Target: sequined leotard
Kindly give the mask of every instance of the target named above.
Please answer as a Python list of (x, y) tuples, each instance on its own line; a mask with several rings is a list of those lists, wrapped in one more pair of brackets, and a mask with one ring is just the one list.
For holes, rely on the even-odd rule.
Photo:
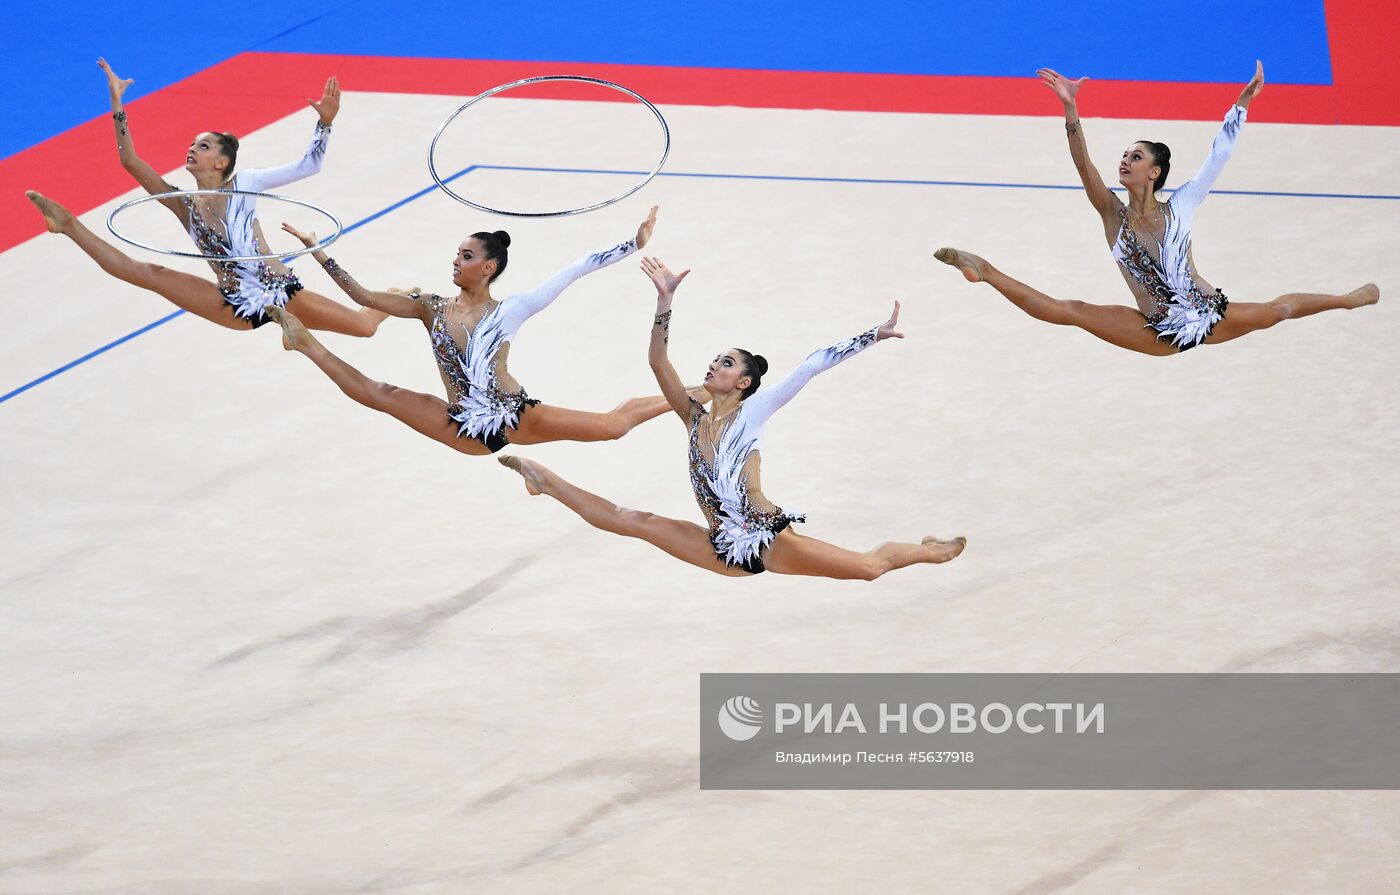
[(458, 435), (477, 439), (494, 453), (508, 443), (506, 431), (518, 425), (520, 416), (527, 407), (539, 404), (507, 372), (505, 362), (506, 351), (524, 322), (553, 302), (566, 287), (584, 275), (610, 265), (636, 251), (635, 237), (604, 251), (588, 255), (553, 276), (533, 291), (516, 294), (494, 304), (471, 330), (458, 325), (463, 341), (459, 343), (444, 315), (452, 300), (433, 294), (410, 293), (410, 297), (423, 303), (432, 312), (428, 327), (435, 357), (449, 394), (449, 416), (459, 424)]
[(792, 523), (806, 521), (803, 514), (780, 510), (763, 496), (759, 483), (760, 448), (765, 425), (775, 412), (793, 398), (810, 379), (876, 342), (878, 326), (859, 335), (811, 353), (800, 366), (775, 386), (763, 388), (745, 400), (715, 441), (701, 435), (701, 422), (709, 412), (692, 398), (690, 408), (689, 472), (694, 495), (709, 524), (711, 543), (718, 558), (753, 574), (764, 572), (762, 553), (782, 530)]
[[(277, 260), (254, 262), (210, 261), (220, 290), (237, 316), (251, 320), (256, 328), (270, 320), (263, 311), (270, 306), (283, 307), (289, 298), (303, 288), (297, 277)], [(180, 198), (188, 213), (189, 234), (201, 252), (207, 255), (243, 256), (269, 253), (256, 218), (255, 196), (232, 193), (226, 197), (226, 210), (221, 220), (208, 221), (191, 195)], [(318, 122), (307, 152), (299, 162), (268, 169), (253, 169), (237, 172), (227, 187), (233, 190), (265, 192), (320, 172), (331, 128)]]
[(1128, 223), (1126, 206), (1118, 205), (1121, 224), (1111, 251), (1134, 293), (1151, 310), (1143, 312), (1160, 339), (1184, 351), (1201, 343), (1225, 314), (1229, 300), (1196, 273), (1191, 255), (1191, 230), (1195, 213), (1228, 161), (1246, 117), (1246, 109), (1233, 105), (1212, 145), (1211, 151), (1194, 178), (1174, 191), (1165, 206), (1166, 224), (1163, 240), (1139, 237)]

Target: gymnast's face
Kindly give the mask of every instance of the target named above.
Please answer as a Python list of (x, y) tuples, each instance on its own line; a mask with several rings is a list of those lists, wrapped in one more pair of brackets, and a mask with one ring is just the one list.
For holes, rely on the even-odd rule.
[(1131, 145), (1124, 151), (1118, 171), (1120, 184), (1129, 188), (1137, 186), (1151, 187), (1160, 173), (1160, 167), (1156, 164), (1149, 148), (1140, 142)]
[(215, 135), (209, 131), (198, 135), (193, 139), (187, 152), (185, 167), (189, 172), (218, 172), (227, 167), (228, 159), (222, 152), (220, 144)]
[(488, 282), (496, 267), (495, 262), (487, 259), (484, 246), (480, 240), (469, 237), (459, 245), (453, 264), (453, 284), (466, 290)]
[(714, 396), (745, 388), (752, 381), (744, 372), (742, 358), (737, 349), (729, 349), (717, 356), (711, 363), (704, 378), (704, 386)]

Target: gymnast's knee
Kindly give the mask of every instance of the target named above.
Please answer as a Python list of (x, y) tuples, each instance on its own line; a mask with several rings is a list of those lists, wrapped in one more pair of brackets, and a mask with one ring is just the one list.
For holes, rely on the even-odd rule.
[(354, 321), (350, 328), (351, 332), (346, 334), (356, 337), (370, 337), (375, 335), (380, 325), (385, 318), (381, 315), (376, 314), (372, 308), (363, 308), (354, 315)]
[(614, 504), (610, 520), (613, 526), (612, 531), (617, 534), (635, 538), (645, 538), (645, 534), (651, 523), (656, 517), (649, 512), (624, 508)]
[(1072, 299), (1068, 300), (1051, 299), (1053, 309), (1045, 317), (1050, 322), (1059, 325), (1067, 325), (1082, 326), (1092, 305), (1084, 301)]
[(631, 431), (632, 426), (626, 418), (618, 413), (608, 413), (599, 430), (600, 440), (609, 441), (620, 439)]
[(1295, 309), (1294, 305), (1291, 299), (1287, 297), (1280, 297), (1266, 304), (1262, 313), (1259, 328), (1268, 328), (1291, 318)]
[(114, 263), (107, 269), (122, 279), (135, 285), (145, 288), (154, 288), (163, 276), (168, 273), (170, 269), (155, 263), (134, 260), (126, 256), (122, 256), (124, 260)]
[(368, 407), (383, 412), (389, 412), (395, 401), (395, 397), (401, 390), (396, 386), (380, 381), (367, 380), (352, 389), (348, 390), (352, 398)]
[(864, 561), (857, 571), (858, 580), (873, 581), (881, 577), (890, 570), (891, 564), (888, 560), (873, 554), (867, 554)]

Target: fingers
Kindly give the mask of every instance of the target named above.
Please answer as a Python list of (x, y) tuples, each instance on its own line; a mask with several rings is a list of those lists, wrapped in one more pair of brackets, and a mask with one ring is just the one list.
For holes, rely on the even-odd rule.
[(316, 239), (314, 232), (309, 234), (303, 233), (298, 230), (288, 223), (283, 222), (281, 226), (282, 230), (290, 234), (309, 245), (314, 244)]

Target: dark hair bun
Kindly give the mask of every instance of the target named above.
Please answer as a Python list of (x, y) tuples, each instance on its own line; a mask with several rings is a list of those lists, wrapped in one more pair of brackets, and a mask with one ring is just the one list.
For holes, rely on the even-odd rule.
[(753, 362), (760, 376), (764, 375), (768, 371), (769, 365), (768, 361), (761, 355), (753, 355)]
[(505, 231), (500, 230), (494, 231), (491, 235), (495, 239), (504, 247), (508, 248), (511, 243), (511, 236)]
[(239, 147), (239, 140), (233, 133), (223, 133), (222, 136), (228, 145), (229, 143), (231, 148), (236, 151)]

